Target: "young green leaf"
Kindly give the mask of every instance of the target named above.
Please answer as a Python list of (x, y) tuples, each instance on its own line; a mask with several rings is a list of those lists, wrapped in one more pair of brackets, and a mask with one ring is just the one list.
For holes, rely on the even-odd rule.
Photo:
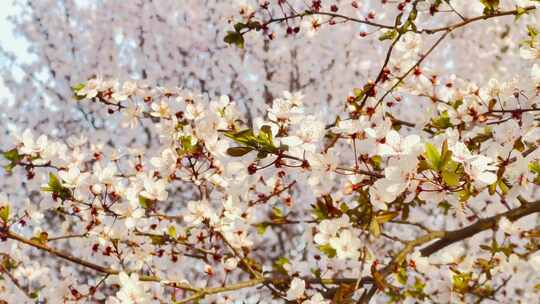
[(428, 163), (431, 169), (439, 171), (440, 167), (441, 161), (441, 156), (437, 149), (432, 145), (432, 144), (428, 143), (425, 146), (425, 156)]
[(239, 48), (244, 48), (245, 41), (243, 35), (240, 33), (236, 31), (228, 31), (226, 36), (224, 38), (224, 42), (235, 45)]
[(253, 149), (249, 147), (231, 147), (233, 148), (228, 148), (226, 152), (227, 152), (228, 155), (235, 157), (239, 157), (243, 156), (248, 153), (252, 151)]

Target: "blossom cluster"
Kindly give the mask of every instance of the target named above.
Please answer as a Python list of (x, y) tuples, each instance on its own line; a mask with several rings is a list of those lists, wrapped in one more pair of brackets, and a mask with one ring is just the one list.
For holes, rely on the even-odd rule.
[[(538, 120), (540, 97), (540, 35), (534, 24), (538, 17), (535, 1), (479, 1), (474, 6), (455, 1), (405, 1), (390, 4), (395, 11), (389, 18), (363, 7), (361, 1), (310, 1), (262, 1), (256, 6), (240, 4), (240, 13), (230, 18), (233, 28), (221, 37), (236, 53), (246, 51), (261, 32), (269, 44), (283, 30), (286, 40), (303, 34), (314, 40), (328, 28), (356, 24), (370, 29), (359, 36), (384, 46), (384, 57), (373, 78), (347, 90), (338, 108), (293, 84), (288, 90), (272, 91), (266, 86), (266, 97), (250, 109), (242, 98), (184, 87), (163, 87), (144, 79), (124, 80), (97, 74), (79, 83), (70, 83), (69, 114), (78, 110), (91, 127), (91, 131), (71, 132), (69, 125), (46, 132), (47, 122), (26, 123), (20, 116), (2, 150), (5, 182), (0, 195), (0, 271), (6, 279), (0, 283), (8, 301), (26, 300), (51, 302), (158, 303), (314, 303), (425, 302), (536, 302), (540, 288), (540, 230), (538, 226), (540, 171), (540, 130)], [(470, 77), (466, 68), (447, 73), (461, 63), (425, 64), (440, 45), (462, 28), (513, 16), (528, 24), (521, 26), (504, 24), (523, 37), (520, 43), (508, 46), (508, 61), (525, 67), (509, 77)], [(104, 126), (94, 124), (98, 116)]]

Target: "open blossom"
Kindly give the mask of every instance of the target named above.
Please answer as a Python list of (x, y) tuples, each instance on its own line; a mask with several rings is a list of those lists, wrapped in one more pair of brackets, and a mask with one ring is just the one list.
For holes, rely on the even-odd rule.
[(284, 94), (287, 99), (275, 99), (273, 103), (272, 108), (268, 110), (268, 118), (273, 121), (279, 122), (288, 121), (294, 123), (298, 122), (298, 119), (304, 111), (301, 106), (301, 102), (302, 98), (301, 95), (296, 95), (286, 92)]
[(170, 112), (170, 108), (168, 103), (165, 99), (161, 101), (152, 103), (151, 107), (152, 111), (150, 114), (155, 117), (165, 118), (166, 117), (170, 117), (171, 113)]
[(305, 281), (301, 279), (297, 278), (295, 278), (291, 281), (289, 289), (287, 291), (286, 298), (289, 300), (294, 300), (299, 299), (304, 297), (305, 287)]
[(111, 185), (114, 183), (117, 170), (116, 166), (112, 163), (108, 163), (107, 166), (103, 167), (98, 163), (97, 162), (94, 166), (94, 175), (97, 181), (100, 183), (107, 185)]
[(534, 64), (531, 69), (531, 70), (530, 74), (533, 81), (533, 82), (538, 83), (540, 83), (540, 64)]
[(224, 236), (232, 247), (240, 249), (241, 247), (249, 248), (253, 245), (253, 241), (251, 239), (246, 226), (242, 225), (237, 227), (233, 226), (228, 226), (222, 227), (223, 234)]
[(315, 152), (318, 146), (319, 142), (323, 139), (325, 132), (325, 127), (323, 122), (318, 119), (314, 116), (307, 116), (299, 125), (298, 129), (293, 135), (285, 137), (280, 140), (282, 144), (288, 145), (290, 150), (298, 150), (299, 153), (295, 153), (301, 155), (304, 151)]
[(536, 253), (530, 256), (529, 259), (531, 263), (533, 268), (534, 268), (536, 272), (540, 272), (540, 252), (536, 252)]
[(505, 233), (510, 235), (514, 234), (518, 234), (524, 230), (520, 224), (519, 222), (511, 222), (507, 217), (503, 217), (499, 220), (498, 224), (499, 228)]
[(150, 163), (158, 170), (164, 172), (168, 174), (174, 171), (176, 167), (177, 163), (177, 154), (171, 149), (167, 149), (163, 150), (160, 157), (154, 157), (150, 159)]
[(79, 187), (83, 181), (87, 178), (89, 174), (87, 173), (81, 173), (80, 169), (76, 166), (72, 166), (67, 170), (63, 170), (58, 173), (59, 177), (62, 179), (62, 183), (64, 187), (70, 188), (73, 189)]
[(420, 143), (420, 136), (413, 134), (414, 135), (409, 135), (404, 138), (402, 138), (398, 132), (392, 129), (385, 137), (385, 143), (379, 146), (379, 153), (383, 156), (388, 156), (410, 154), (418, 153), (422, 149), (422, 145)]
[(337, 219), (326, 219), (322, 221), (317, 227), (318, 232), (314, 237), (315, 243), (322, 245), (328, 243), (336, 234), (341, 228), (349, 227), (349, 221), (348, 216), (344, 215)]
[(371, 123), (367, 117), (363, 116), (359, 119), (355, 119), (339, 120), (336, 124), (332, 129), (333, 132), (340, 134), (345, 134), (354, 137), (358, 139), (362, 139), (368, 137), (376, 137), (376, 131), (371, 127)]
[(117, 102), (123, 101), (127, 99), (130, 96), (136, 93), (137, 87), (136, 83), (131, 81), (128, 81), (124, 82), (121, 89), (119, 88), (115, 88), (115, 92), (112, 94), (112, 98)]
[(395, 183), (387, 179), (378, 180), (369, 188), (370, 202), (376, 210), (387, 210), (388, 208), (387, 203), (394, 201), (397, 198), (398, 194), (396, 190), (398, 190), (397, 187), (392, 187)]
[(472, 154), (464, 143), (460, 142), (456, 142), (456, 144), (452, 146), (448, 147), (450, 148), (448, 149), (452, 151), (452, 159), (457, 162), (463, 163), (473, 158)]
[(120, 283), (120, 289), (116, 295), (117, 298), (120, 302), (120, 304), (147, 304), (151, 303), (151, 298), (147, 293), (139, 280), (139, 277), (135, 272), (130, 275), (122, 271), (118, 276)]
[(139, 121), (143, 114), (142, 108), (138, 106), (132, 104), (128, 104), (126, 108), (123, 112), (123, 119), (122, 126), (125, 127), (130, 128), (134, 128), (138, 125)]
[(306, 19), (302, 22), (302, 26), (308, 38), (309, 37), (313, 37), (317, 34), (319, 29), (321, 25), (321, 19), (315, 16), (316, 17), (311, 17)]
[(0, 271), (0, 301), (10, 302), (138, 304), (143, 303), (265, 303), (326, 304), (342, 302), (398, 303), (451, 302), (537, 303), (540, 278), (540, 253), (537, 246), (540, 190), (540, 61), (538, 25), (540, 4), (527, 0), (491, 1), (252, 1), (53, 1), (22, 0), (10, 21), (28, 45), (29, 61), (18, 57), (19, 51), (2, 50), (10, 63), (2, 66), (1, 81), (9, 92), (2, 101), (0, 148)]
[(477, 184), (481, 186), (488, 185), (495, 183), (497, 179), (497, 175), (491, 171), (497, 170), (497, 167), (491, 164), (492, 160), (486, 156), (480, 155), (476, 155), (471, 161), (467, 162), (464, 166), (465, 171)]
[(527, 45), (522, 46), (520, 49), (520, 56), (524, 59), (530, 60), (537, 59), (535, 60), (540, 60), (540, 45), (539, 47), (538, 43), (536, 47)]
[(203, 200), (204, 201), (191, 201), (187, 203), (187, 207), (190, 212), (184, 216), (184, 220), (188, 223), (194, 226), (200, 224), (203, 220), (213, 218), (213, 210), (211, 206), (210, 206), (208, 202)]
[(406, 59), (412, 57), (418, 53), (421, 49), (422, 43), (422, 35), (411, 32), (407, 32), (398, 42), (396, 45), (396, 51), (402, 52), (403, 54), (401, 58)]
[(31, 130), (27, 128), (23, 133), (21, 137), (22, 145), (20, 149), (20, 154), (32, 154), (39, 153), (45, 150), (48, 144), (47, 135), (40, 135), (36, 140), (34, 137)]
[(141, 193), (141, 195), (148, 199), (153, 200), (163, 201), (167, 199), (168, 193), (166, 189), (167, 185), (167, 181), (164, 179), (156, 179), (152, 177), (146, 176), (142, 177), (143, 181), (144, 189)]
[(336, 250), (336, 254), (339, 259), (351, 259), (355, 260), (359, 258), (360, 253), (359, 248), (360, 250), (362, 244), (358, 236), (353, 235), (352, 231), (349, 229), (347, 229), (342, 231), (339, 235), (330, 239), (329, 242), (330, 246)]
[(311, 298), (303, 302), (303, 304), (329, 304), (332, 302), (329, 300), (325, 300), (323, 296), (319, 293), (315, 293)]
[(87, 98), (92, 98), (96, 97), (99, 92), (104, 89), (104, 84), (102, 79), (98, 77), (99, 78), (94, 78), (87, 81), (84, 87), (80, 90), (79, 90), (77, 94), (81, 96), (85, 96)]

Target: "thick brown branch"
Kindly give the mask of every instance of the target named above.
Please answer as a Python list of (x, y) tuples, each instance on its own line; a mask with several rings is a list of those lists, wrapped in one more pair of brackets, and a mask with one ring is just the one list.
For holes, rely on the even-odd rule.
[(499, 219), (506, 216), (512, 222), (531, 214), (540, 212), (540, 201), (529, 203), (506, 212), (488, 218), (482, 219), (471, 225), (461, 229), (447, 232), (445, 234), (442, 238), (430, 245), (420, 250), (422, 256), (429, 256), (438, 251), (452, 244), (466, 239), (478, 233), (486, 230), (495, 228)]

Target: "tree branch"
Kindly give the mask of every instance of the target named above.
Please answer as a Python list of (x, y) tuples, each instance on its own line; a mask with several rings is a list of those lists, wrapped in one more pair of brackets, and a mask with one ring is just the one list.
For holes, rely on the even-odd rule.
[(495, 228), (499, 219), (505, 217), (512, 222), (528, 215), (540, 212), (540, 201), (529, 203), (506, 212), (488, 218), (482, 219), (471, 225), (461, 229), (447, 232), (445, 234), (442, 238), (430, 245), (420, 250), (422, 256), (429, 256), (442, 249), (452, 244), (466, 239), (478, 233), (486, 230)]

